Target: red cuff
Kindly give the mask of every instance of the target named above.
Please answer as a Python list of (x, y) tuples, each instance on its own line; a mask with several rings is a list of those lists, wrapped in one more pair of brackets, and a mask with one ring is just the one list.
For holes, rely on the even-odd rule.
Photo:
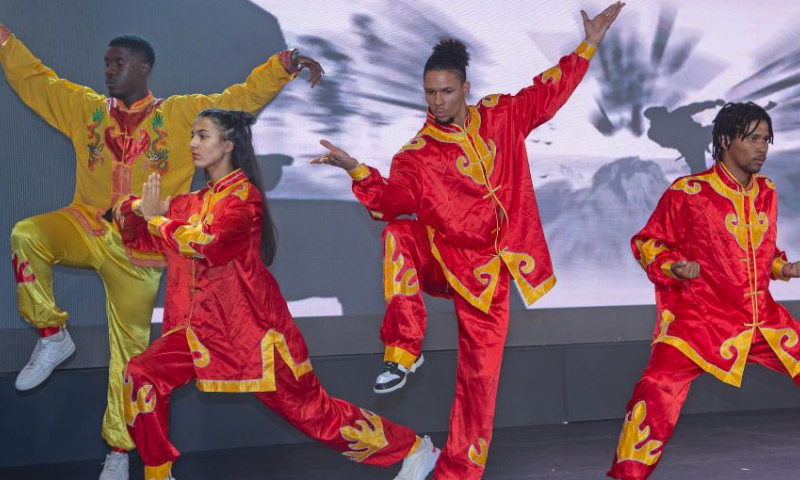
[(295, 78), (299, 73), (301, 68), (298, 68), (293, 61), (292, 58), (293, 55), (296, 50), (285, 50), (279, 54), (279, 59), (281, 63), (287, 72)]

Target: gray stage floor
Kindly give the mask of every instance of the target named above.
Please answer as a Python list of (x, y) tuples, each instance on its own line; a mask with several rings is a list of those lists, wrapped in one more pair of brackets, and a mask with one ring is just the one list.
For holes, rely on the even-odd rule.
[[(800, 410), (793, 409), (683, 416), (652, 480), (729, 480), (800, 479)], [(612, 458), (620, 426), (619, 420), (561, 425), (498, 429), (495, 434), (484, 479), (489, 480), (553, 479), (564, 480), (602, 479)], [(399, 467), (384, 469), (354, 464), (315, 443), (184, 454), (173, 470), (177, 480), (325, 480), (336, 479), (359, 480), (391, 480)], [(0, 479), (42, 480), (47, 479), (72, 480), (96, 479), (101, 468), (98, 461), (69, 463), (0, 470)], [(142, 467), (137, 457), (133, 456), (131, 480), (142, 480)], [(445, 434), (435, 434), (431, 436), (439, 446), (445, 438)]]

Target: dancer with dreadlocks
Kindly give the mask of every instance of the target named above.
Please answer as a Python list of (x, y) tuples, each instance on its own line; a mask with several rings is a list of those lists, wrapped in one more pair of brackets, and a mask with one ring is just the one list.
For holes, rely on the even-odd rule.
[[(534, 195), (524, 140), (533, 129), (550, 119), (568, 99), (588, 69), (590, 59), (624, 4), (618, 1), (592, 20), (582, 11), (586, 38), (573, 53), (562, 58), (557, 65), (534, 78), (532, 84), (515, 95), (489, 95), (470, 107), (465, 100), (470, 88), (466, 73), (469, 57), (463, 42), (448, 39), (436, 45), (424, 68), (424, 90), (429, 109), (424, 127), (393, 159), (389, 179), (325, 140), (321, 142), (330, 151), (311, 162), (339, 166), (351, 174), (355, 196), (367, 207), (373, 219), (389, 222), (384, 231), (384, 282), (387, 311), (380, 331), (385, 348), (385, 367), (374, 386), (375, 393), (387, 393), (403, 387), (407, 375), (422, 364), (421, 346), (426, 326), (426, 311), (421, 291), (454, 300), (459, 330), (457, 379), (448, 440), (435, 470), (435, 479), (479, 480), (484, 472), (491, 437), (497, 387), (509, 316), (509, 285), (511, 276), (530, 305), (554, 286), (555, 280)], [(396, 218), (402, 214), (416, 214), (416, 220)]]
[(714, 166), (705, 172), (680, 178), (666, 191), (646, 225), (631, 241), (634, 254), (655, 286), (658, 318), (650, 360), (629, 401), (619, 443), (609, 476), (616, 479), (645, 480), (654, 470), (672, 433), (692, 381), (705, 371), (726, 383), (739, 387), (746, 363), (756, 363), (788, 375), (800, 386), (800, 346), (798, 342), (800, 327), (787, 310), (772, 298), (769, 291), (769, 281), (800, 277), (800, 262), (789, 263), (784, 252), (776, 247), (778, 198), (773, 181), (759, 174), (773, 139), (772, 121), (765, 110), (752, 103), (730, 103), (722, 107), (714, 122), (713, 145)]

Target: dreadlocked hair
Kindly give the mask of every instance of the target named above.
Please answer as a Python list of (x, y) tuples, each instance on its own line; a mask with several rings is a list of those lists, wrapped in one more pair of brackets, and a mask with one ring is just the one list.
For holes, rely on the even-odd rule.
[(464, 43), (456, 39), (451, 38), (442, 40), (433, 47), (433, 52), (427, 60), (424, 69), (424, 74), (430, 71), (452, 71), (458, 75), (463, 84), (467, 79), (466, 68), (469, 64), (470, 56)]
[[(735, 138), (744, 138), (752, 134), (762, 121), (767, 123), (769, 133), (768, 142), (773, 143), (774, 135), (771, 118), (767, 112), (760, 106), (752, 102), (745, 103), (727, 103), (721, 108), (713, 122), (712, 140), (713, 144), (712, 154), (715, 161), (722, 161), (723, 148), (730, 145), (723, 145), (723, 141), (726, 137), (728, 142)], [(749, 126), (756, 121), (752, 128)]]
[(234, 147), (231, 156), (233, 167), (241, 169), (248, 179), (261, 193), (263, 211), (262, 218), (261, 253), (263, 262), (267, 266), (271, 265), (275, 257), (277, 245), (277, 231), (272, 219), (265, 191), (261, 172), (253, 146), (251, 126), (257, 121), (249, 112), (215, 109), (206, 109), (199, 114), (197, 118), (209, 118), (222, 132), (222, 141), (231, 141)]

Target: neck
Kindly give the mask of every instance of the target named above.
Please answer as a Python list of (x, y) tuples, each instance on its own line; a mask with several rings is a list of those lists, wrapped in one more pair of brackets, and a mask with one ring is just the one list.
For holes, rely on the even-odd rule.
[(748, 187), (752, 177), (752, 175), (744, 170), (735, 165), (733, 162), (725, 158), (722, 159), (722, 164), (727, 170), (742, 186), (746, 188)]
[(468, 107), (466, 103), (464, 103), (460, 112), (456, 115), (454, 119), (454, 123), (463, 128), (465, 127), (465, 123), (467, 116), (468, 111)]
[(122, 95), (117, 97), (116, 98), (123, 102), (126, 107), (129, 108), (134, 104), (139, 101), (146, 97), (149, 93), (149, 89), (145, 86), (130, 93), (126, 95)]
[(216, 185), (217, 182), (235, 170), (229, 162), (220, 162), (207, 168), (206, 171), (209, 176), (209, 178), (211, 185)]

